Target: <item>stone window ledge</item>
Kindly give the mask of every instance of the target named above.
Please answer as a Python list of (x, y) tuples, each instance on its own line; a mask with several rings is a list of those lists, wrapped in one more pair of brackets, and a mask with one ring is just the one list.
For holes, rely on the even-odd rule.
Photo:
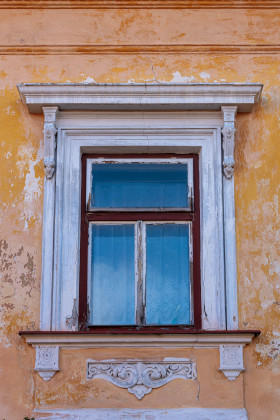
[(204, 331), (204, 330), (193, 332), (184, 331), (180, 331), (168, 334), (140, 333), (98, 333), (90, 331), (78, 332), (80, 331), (20, 331), (19, 334), (24, 337), (27, 343), (34, 346), (39, 345), (53, 345), (61, 347), (81, 348), (116, 347), (129, 347), (146, 348), (153, 347), (176, 348), (184, 348), (188, 347), (197, 348), (219, 348), (220, 345), (245, 345), (250, 343), (255, 336), (260, 334), (259, 330)]

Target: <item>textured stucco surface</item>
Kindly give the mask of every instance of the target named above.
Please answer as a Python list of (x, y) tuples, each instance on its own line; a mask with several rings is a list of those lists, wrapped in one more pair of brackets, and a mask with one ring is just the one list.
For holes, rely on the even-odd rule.
[[(162, 408), (207, 407), (246, 408), (251, 420), (280, 419), (280, 330), (279, 325), (280, 303), (280, 223), (279, 210), (280, 150), (279, 131), (280, 97), (280, 53), (249, 54), (247, 50), (256, 44), (277, 45), (279, 33), (280, 10), (113, 10), (30, 10), (1, 10), (0, 19), (0, 154), (1, 158), (0, 171), (0, 287), (1, 293), (0, 330), (0, 395), (1, 417), (7, 420), (22, 420), (24, 416), (31, 414), (34, 407), (49, 408)], [(30, 114), (20, 100), (16, 88), (18, 82), (216, 82), (260, 82), (264, 84), (262, 101), (251, 114), (237, 115), (237, 126), (235, 183), (239, 316), (240, 328), (261, 329), (262, 335), (244, 350), (246, 371), (234, 382), (229, 382), (218, 369), (218, 350), (124, 350), (62, 350), (61, 355), (61, 371), (47, 384), (34, 371), (34, 350), (26, 345), (16, 332), (25, 329), (38, 329), (39, 319), (43, 192), (43, 116)], [(139, 357), (154, 358), (160, 354), (164, 357), (196, 357), (198, 365), (198, 381), (174, 381), (148, 395), (140, 402), (127, 392), (101, 380), (85, 381), (85, 358), (101, 359), (121, 357)], [(85, 46), (98, 45), (127, 45), (125, 53), (85, 54)], [(197, 44), (197, 54), (172, 52), (173, 44), (184, 45)], [(213, 51), (218, 46), (227, 46), (243, 44), (239, 53), (232, 54)], [(80, 47), (62, 55), (53, 51), (56, 45), (65, 46), (74, 45)], [(154, 52), (137, 51), (132, 48), (136, 45), (150, 45)], [(212, 52), (208, 54), (201, 48), (205, 44), (212, 44)], [(34, 54), (24, 53), (24, 46), (32, 45)], [(166, 53), (158, 53), (156, 45), (166, 45)], [(35, 53), (38, 46), (44, 46), (44, 54)], [(22, 49), (20, 54), (16, 49), (17, 44)]]

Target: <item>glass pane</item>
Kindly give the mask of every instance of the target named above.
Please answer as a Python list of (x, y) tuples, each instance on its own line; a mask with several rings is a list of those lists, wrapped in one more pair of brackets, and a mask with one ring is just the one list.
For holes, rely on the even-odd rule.
[(90, 302), (91, 302), (90, 313), (90, 325), (131, 325), (135, 324), (135, 281), (134, 258), (134, 225), (92, 225), (91, 275)]
[(180, 208), (189, 207), (188, 198), (188, 164), (148, 164), (133, 163), (129, 164), (92, 164), (92, 207), (109, 208), (123, 208), (128, 207), (135, 208), (163, 208), (174, 207)]
[(190, 278), (189, 255), (189, 225), (172, 224), (146, 225), (146, 226), (146, 253), (147, 257), (146, 266), (146, 323), (164, 325), (190, 324)]

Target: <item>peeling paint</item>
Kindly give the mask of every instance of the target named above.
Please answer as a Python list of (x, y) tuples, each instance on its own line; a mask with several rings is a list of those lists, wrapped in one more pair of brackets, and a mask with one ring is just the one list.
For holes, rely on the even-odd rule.
[[(61, 370), (49, 384), (33, 374), (34, 352), (17, 336), (20, 329), (37, 330), (39, 325), (43, 190), (44, 177), (43, 162), (43, 120), (41, 115), (30, 115), (18, 97), (16, 84), (22, 82), (138, 83), (237, 82), (262, 82), (264, 86), (262, 101), (251, 114), (238, 115), (235, 155), (235, 180), (237, 257), (240, 329), (261, 329), (262, 333), (245, 351), (245, 377), (229, 384), (218, 370), (216, 350), (196, 350), (190, 357), (197, 357), (198, 381), (190, 386), (176, 381), (164, 389), (155, 390), (146, 400), (149, 408), (176, 407), (246, 407), (250, 420), (279, 420), (280, 358), (280, 284), (280, 223), (279, 204), (280, 154), (279, 131), (280, 107), (279, 72), (280, 64), (279, 53), (269, 53), (270, 46), (279, 44), (280, 10), (215, 9), (157, 10), (70, 10), (35, 10), (31, 9), (1, 10), (0, 45), (49, 45), (56, 48), (70, 44), (80, 51), (81, 55), (49, 54), (47, 48), (45, 54), (0, 55), (0, 160), (0, 291), (1, 295), (0, 322), (1, 349), (0, 396), (1, 416), (6, 419), (21, 420), (25, 415), (32, 417), (33, 408), (112, 407), (142, 409), (141, 405), (126, 393), (98, 379), (95, 386), (85, 383), (85, 361), (87, 357), (98, 360), (124, 357), (135, 358), (182, 358), (190, 356), (189, 350), (139, 349), (121, 351), (116, 349), (72, 350), (62, 351)], [(83, 45), (152, 45), (154, 53), (84, 54)], [(253, 54), (237, 51), (233, 54), (226, 52), (226, 45), (249, 46), (257, 44), (267, 45), (267, 53)], [(170, 53), (171, 46), (197, 45), (198, 51), (191, 53)], [(166, 53), (159, 54), (157, 45), (166, 45)], [(216, 54), (207, 50), (207, 44), (217, 48)]]

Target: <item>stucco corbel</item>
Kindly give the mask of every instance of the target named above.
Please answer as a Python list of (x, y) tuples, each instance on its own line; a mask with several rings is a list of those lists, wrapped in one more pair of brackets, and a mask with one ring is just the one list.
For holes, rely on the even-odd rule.
[(47, 180), (48, 179), (52, 179), (55, 171), (55, 162), (56, 140), (56, 135), (57, 131), (56, 126), (56, 120), (58, 109), (58, 107), (43, 107), (44, 117), (44, 131), (43, 129), (44, 137), (44, 167)]
[(59, 346), (53, 345), (49, 345), (45, 346), (40, 344), (39, 346), (35, 346), (36, 352), (35, 370), (41, 377), (45, 381), (49, 381), (59, 369)]
[(236, 130), (235, 125), (235, 118), (237, 111), (237, 106), (223, 106), (221, 107), (223, 115), (224, 123), (222, 131), (223, 137), (223, 150), (224, 154), (223, 159), (223, 169), (224, 175), (227, 179), (231, 179), (233, 175), (234, 171), (234, 157), (235, 135)]
[(235, 380), (244, 369), (243, 362), (243, 345), (220, 345), (220, 366), (219, 370), (223, 372), (226, 377), (231, 381)]

